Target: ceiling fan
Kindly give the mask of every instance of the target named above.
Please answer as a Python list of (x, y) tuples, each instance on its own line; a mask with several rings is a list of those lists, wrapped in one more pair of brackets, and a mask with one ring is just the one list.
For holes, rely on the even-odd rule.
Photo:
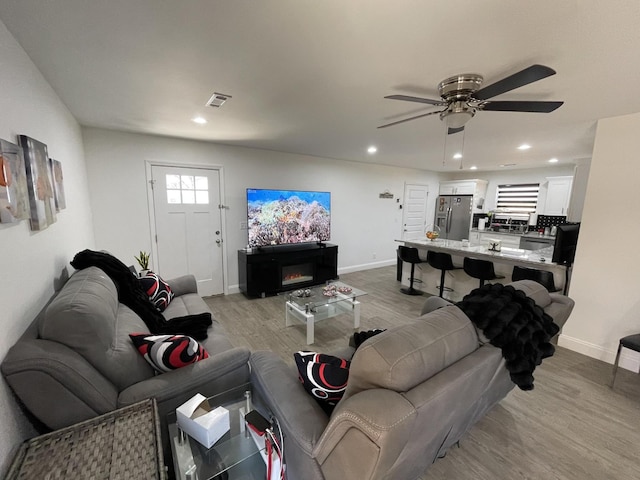
[(463, 130), (466, 123), (479, 111), (500, 111), (550, 113), (562, 105), (563, 101), (494, 101), (488, 100), (494, 97), (553, 75), (556, 71), (549, 67), (536, 64), (487, 86), (480, 88), (484, 79), (480, 74), (461, 74), (447, 78), (438, 84), (438, 90), (442, 100), (435, 100), (403, 95), (390, 95), (383, 98), (406, 101), (445, 107), (444, 109), (415, 116), (377, 127), (384, 128), (439, 113), (441, 120), (445, 122), (448, 128), (448, 134), (456, 133)]

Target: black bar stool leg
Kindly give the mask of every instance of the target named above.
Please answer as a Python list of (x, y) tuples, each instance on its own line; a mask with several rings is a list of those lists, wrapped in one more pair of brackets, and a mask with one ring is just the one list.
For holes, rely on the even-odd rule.
[(622, 345), (620, 342), (617, 352), (613, 368), (611, 384), (610, 382), (610, 388), (613, 388), (617, 372), (618, 365), (621, 353)]

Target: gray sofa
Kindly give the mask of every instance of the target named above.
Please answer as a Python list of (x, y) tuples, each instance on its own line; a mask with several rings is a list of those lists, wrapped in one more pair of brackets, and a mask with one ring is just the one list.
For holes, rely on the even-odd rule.
[[(34, 416), (50, 429), (58, 429), (151, 397), (157, 400), (160, 417), (163, 424), (168, 413), (197, 393), (210, 396), (249, 381), (249, 349), (233, 347), (220, 324), (214, 320), (205, 341), (201, 342), (210, 356), (206, 359), (167, 373), (157, 374), (138, 352), (129, 338), (129, 333), (150, 333), (144, 322), (129, 308), (118, 302), (116, 285), (100, 268), (90, 267), (74, 273), (63, 287), (7, 354), (1, 367), (4, 377), (19, 399)], [(202, 298), (198, 296), (195, 278), (190, 275), (167, 281), (176, 295), (163, 314), (167, 319), (210, 311)]]
[[(277, 418), (284, 433), (285, 458), (289, 480), (387, 479), (392, 480), (417, 479), (439, 457), (445, 454), (479, 419), (514, 387), (500, 350), (482, 341), (472, 323), (458, 307), (427, 301), (425, 314), (412, 323), (390, 329), (365, 341), (352, 356), (346, 393), (329, 417), (303, 387), (297, 377), (297, 371), (271, 352), (254, 352), (251, 357), (251, 375), (257, 399)], [(561, 327), (573, 309), (573, 300), (561, 295), (550, 296), (545, 288), (531, 280), (511, 284), (533, 298)], [(333, 353), (348, 359), (353, 350)]]

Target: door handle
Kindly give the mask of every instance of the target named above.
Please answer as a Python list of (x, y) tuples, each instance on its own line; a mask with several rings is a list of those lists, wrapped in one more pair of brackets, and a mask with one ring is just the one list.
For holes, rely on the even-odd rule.
[(452, 209), (450, 206), (447, 211), (446, 224), (445, 229), (446, 233), (449, 233), (450, 229), (451, 219), (452, 213)]

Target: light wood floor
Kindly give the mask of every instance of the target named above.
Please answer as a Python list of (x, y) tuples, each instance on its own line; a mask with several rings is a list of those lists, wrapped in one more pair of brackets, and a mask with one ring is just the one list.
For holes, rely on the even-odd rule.
[[(620, 368), (614, 391), (607, 386), (611, 373), (611, 365), (559, 347), (554, 355), (535, 370), (535, 390), (525, 393), (516, 388), (484, 417), (463, 439), (460, 448), (452, 448), (446, 457), (435, 462), (420, 479), (425, 480), (493, 480), (499, 479), (564, 480), (587, 480), (640, 479), (640, 376)], [(242, 294), (206, 298), (216, 319), (224, 325), (236, 346), (246, 346), (253, 350), (273, 350), (293, 366), (293, 352), (304, 349), (325, 352), (347, 345), (353, 330), (352, 320), (347, 314), (315, 324), (315, 345), (306, 346), (306, 330), (302, 324), (289, 327), (284, 326), (284, 298), (248, 299)], [(399, 293), (400, 284), (395, 280), (395, 266), (341, 275), (341, 280), (369, 293), (362, 298), (361, 330), (390, 327), (412, 321), (417, 317), (425, 297), (411, 297)], [(573, 317), (568, 321), (580, 321)]]

